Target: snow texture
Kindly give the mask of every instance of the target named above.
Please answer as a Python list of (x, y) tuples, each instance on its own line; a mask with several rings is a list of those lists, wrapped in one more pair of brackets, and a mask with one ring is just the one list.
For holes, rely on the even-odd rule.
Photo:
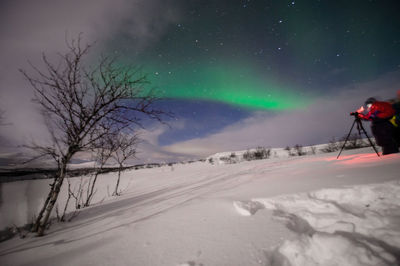
[[(344, 151), (340, 159), (336, 160), (337, 153), (283, 157), (229, 164), (201, 162), (122, 172), (121, 183), (122, 197), (111, 196), (117, 177), (116, 172), (99, 175), (92, 206), (80, 210), (78, 216), (70, 222), (53, 224), (44, 237), (39, 238), (30, 233), (23, 239), (16, 237), (0, 243), (0, 266), (27, 265), (33, 266), (60, 265), (132, 265), (136, 266), (159, 265), (247, 265), (395, 265), (399, 263), (399, 210), (400, 154), (377, 157), (371, 148)], [(25, 225), (37, 213), (49, 189), (50, 180), (28, 180), (0, 184), (0, 226)], [(73, 190), (82, 182), (87, 183), (90, 177), (75, 177), (68, 179)], [(58, 203), (59, 209), (64, 207), (68, 185), (64, 183)], [(69, 210), (74, 211), (71, 203)]]
[(399, 262), (400, 248), (400, 181), (393, 181), (380, 184), (374, 184), (334, 189), (324, 189), (313, 192), (280, 196), (272, 198), (258, 198), (248, 202), (234, 202), (234, 206), (239, 214), (247, 216), (254, 215), (262, 208), (273, 210), (277, 218), (285, 221), (288, 227), (299, 234), (298, 239), (286, 241), (275, 249), (273, 257), (284, 265), (393, 265)]

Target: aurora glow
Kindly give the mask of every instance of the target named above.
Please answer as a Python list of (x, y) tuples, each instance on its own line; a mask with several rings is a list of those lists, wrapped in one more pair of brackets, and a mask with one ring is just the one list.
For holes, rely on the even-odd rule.
[[(31, 134), (43, 137), (46, 126), (38, 117), (37, 108), (31, 103), (32, 89), (16, 69), (25, 68), (27, 61), (41, 67), (40, 55), (43, 51), (56, 66), (56, 53), (65, 51), (65, 37), (75, 38), (82, 31), (83, 43), (96, 43), (90, 53), (89, 63), (97, 63), (102, 54), (116, 56), (118, 65), (140, 67), (148, 78), (144, 94), (153, 88), (160, 100), (155, 102), (155, 108), (174, 114), (165, 118), (166, 126), (145, 119), (144, 142), (140, 156), (148, 162), (186, 160), (188, 155), (197, 158), (221, 151), (242, 150), (259, 146), (283, 147), (297, 144), (306, 145), (328, 142), (332, 137), (341, 138), (348, 129), (348, 113), (355, 110), (369, 97), (374, 96), (383, 100), (393, 98), (400, 87), (400, 0), (318, 0), (298, 1), (286, 0), (194, 0), (50, 1), (39, 0), (35, 1), (0, 1), (1, 56), (3, 68), (0, 72), (0, 106), (5, 120), (0, 133), (0, 149), (12, 142), (21, 147)], [(17, 149), (10, 145), (12, 153)]]
[[(168, 100), (160, 102), (162, 106), (178, 116), (177, 121), (185, 121), (185, 128), (162, 134), (159, 140), (164, 145), (212, 134), (255, 115), (271, 118), (287, 113), (294, 116), (306, 112), (323, 99), (334, 99), (336, 95), (365, 82), (376, 79), (386, 73), (399, 70), (400, 64), (400, 21), (398, 17), (400, 6), (395, 0), (385, 2), (348, 0), (328, 1), (283, 1), (213, 0), (195, 1), (189, 0), (164, 5), (163, 10), (174, 9), (177, 15), (171, 24), (144, 49), (135, 50), (134, 40), (123, 35), (110, 43), (110, 49), (122, 51), (124, 62), (141, 65), (150, 82), (149, 89), (154, 88), (158, 97)], [(299, 124), (317, 120), (309, 118), (310, 114), (295, 122)], [(366, 95), (360, 94), (360, 104)], [(287, 124), (275, 126), (286, 128)], [(334, 113), (343, 110), (330, 110)], [(325, 137), (323, 141), (328, 141), (329, 137)]]
[(166, 99), (193, 99), (219, 102), (251, 109), (271, 110), (294, 109), (304, 107), (307, 102), (299, 95), (269, 80), (265, 77), (260, 77), (257, 72), (245, 67), (240, 68), (231, 65), (221, 66), (210, 66), (204, 65), (198, 69), (184, 68), (174, 70), (157, 68), (149, 76), (151, 83), (158, 91), (157, 96)]
[[(382, 42), (398, 44), (389, 33), (394, 31), (398, 22), (392, 20), (397, 16), (393, 9), (386, 8), (388, 23), (383, 22), (376, 13), (377, 3), (370, 3), (358, 6), (351, 1), (316, 3), (276, 1), (246, 1), (220, 1), (188, 1), (181, 6), (183, 15), (181, 20), (171, 27), (151, 48), (139, 54), (137, 60), (144, 66), (153, 87), (159, 89), (158, 96), (165, 99), (212, 101), (245, 108), (249, 110), (288, 110), (306, 108), (317, 96), (329, 93), (336, 87), (372, 78), (396, 66), (396, 61), (389, 57), (398, 53), (395, 45), (386, 45), (384, 51), (380, 49)], [(344, 8), (358, 11), (350, 14)]]

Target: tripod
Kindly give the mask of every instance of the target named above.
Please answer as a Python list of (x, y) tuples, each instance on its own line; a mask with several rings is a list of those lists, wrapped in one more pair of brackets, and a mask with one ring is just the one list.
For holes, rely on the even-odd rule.
[(352, 131), (355, 124), (357, 124), (357, 129), (360, 137), (361, 135), (361, 131), (364, 133), (368, 140), (371, 146), (372, 146), (378, 157), (380, 157), (380, 156), (374, 144), (373, 144), (366, 131), (362, 124), (361, 120), (358, 114), (358, 112), (354, 112), (349, 114), (355, 117), (355, 118), (350, 130), (340, 151), (337, 157), (337, 159), (338, 159), (342, 152), (350, 136)]

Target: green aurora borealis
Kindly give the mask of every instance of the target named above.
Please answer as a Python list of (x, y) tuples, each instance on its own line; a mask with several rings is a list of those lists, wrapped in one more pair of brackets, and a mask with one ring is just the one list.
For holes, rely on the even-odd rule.
[[(242, 107), (249, 110), (278, 110), (303, 108), (319, 95), (325, 95), (347, 84), (372, 79), (381, 74), (396, 68), (399, 42), (392, 33), (397, 31), (398, 22), (395, 10), (375, 1), (364, 3), (360, 1), (314, 1), (310, 2), (280, 1), (187, 1), (181, 5), (182, 18), (169, 27), (164, 35), (138, 56), (138, 62), (144, 67), (152, 87), (159, 89), (157, 96), (165, 99), (210, 101)], [(115, 46), (129, 51), (130, 42), (124, 41)]]
[(138, 116), (146, 130), (139, 129), (146, 138), (143, 148), (158, 160), (161, 155), (177, 162), (182, 154), (197, 154), (196, 147), (210, 152), (242, 150), (259, 146), (276, 147), (299, 144), (303, 145), (326, 143), (333, 136), (340, 138), (352, 120), (348, 113), (357, 109), (371, 96), (385, 101), (393, 98), (400, 87), (400, 0), (286, 0), (162, 0), (100, 1), (76, 3), (72, 1), (1, 1), (3, 15), (1, 48), (3, 68), (0, 72), (1, 108), (4, 121), (2, 129), (9, 132), (0, 144), (8, 145), (10, 139), (20, 136), (17, 142), (28, 140), (26, 133), (33, 129), (42, 137), (46, 125), (39, 121), (30, 101), (32, 89), (17, 69), (28, 67), (27, 60), (41, 69), (40, 55), (43, 51), (57, 68), (57, 51), (63, 54), (66, 50), (65, 41), (75, 39), (82, 33), (82, 45), (91, 44), (93, 48), (84, 63), (90, 71), (96, 68), (103, 55), (113, 59), (117, 68), (128, 68), (138, 73), (132, 80), (146, 74), (148, 83), (138, 84), (139, 98), (153, 92), (155, 97), (153, 108), (164, 114), (162, 125), (144, 115)]
[(265, 77), (248, 67), (243, 66), (239, 67), (232, 64), (209, 66), (211, 65), (205, 64), (201, 67), (195, 69), (184, 66), (176, 69), (166, 68), (151, 68), (156, 71), (149, 71), (149, 79), (152, 85), (156, 87), (157, 96), (163, 99), (199, 100), (212, 101), (223, 103), (250, 109), (271, 110), (294, 109), (300, 108), (306, 104), (306, 100), (302, 96), (279, 84), (271, 78)]
[[(162, 145), (209, 135), (254, 115), (260, 115), (270, 118), (286, 113), (294, 116), (298, 113), (306, 112), (321, 100), (335, 99), (336, 95), (366, 82), (375, 80), (382, 75), (400, 69), (400, 35), (399, 4), (394, 0), (385, 2), (348, 0), (328, 1), (262, 1), (212, 0), (163, 2), (163, 14), (174, 14), (170, 23), (164, 25), (157, 36), (152, 35), (152, 30), (161, 28), (156, 17), (149, 28), (151, 40), (136, 50), (135, 39), (124, 33), (109, 43), (110, 51), (118, 51), (124, 56), (120, 63), (139, 65), (147, 76), (150, 84), (146, 88), (153, 89), (161, 100), (160, 106), (175, 114), (174, 121), (184, 121), (186, 127), (163, 134), (159, 139)], [(369, 95), (360, 94), (360, 103)], [(298, 123), (306, 122), (301, 118)]]

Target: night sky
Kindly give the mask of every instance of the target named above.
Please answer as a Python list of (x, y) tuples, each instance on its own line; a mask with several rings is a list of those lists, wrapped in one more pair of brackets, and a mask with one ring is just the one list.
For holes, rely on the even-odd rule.
[[(120, 0), (114, 6), (102, 1), (96, 11), (84, 6), (80, 22), (72, 25), (68, 17), (57, 23), (50, 32), (37, 27), (49, 24), (59, 11), (63, 13), (71, 4), (64, 3), (61, 9), (47, 1), (38, 1), (33, 11), (29, 10), (28, 1), (19, 1), (18, 5), (6, 0), (2, 7), (10, 14), (1, 20), (18, 29), (24, 27), (12, 15), (25, 19), (24, 12), (31, 12), (29, 18), (36, 17), (40, 23), (27, 26), (31, 35), (19, 49), (36, 43), (35, 38), (46, 34), (36, 36), (31, 32), (45, 33), (56, 32), (61, 38), (66, 30), (86, 33), (89, 40), (95, 39), (106, 53), (119, 55), (118, 63), (140, 65), (160, 98), (159, 106), (174, 113), (175, 117), (168, 120), (170, 126), (148, 123), (144, 135), (143, 157), (166, 160), (187, 157), (200, 157), (219, 151), (251, 148), (259, 145), (276, 147), (300, 143), (304, 145), (326, 142), (332, 136), (341, 136), (347, 132), (349, 123), (348, 112), (356, 109), (370, 96), (385, 98), (392, 97), (400, 86), (399, 78), (400, 62), (400, 3), (396, 1), (316, 1), (250, 1), (225, 0), (205, 1), (124, 1)], [(3, 22), (2, 31), (7, 40), (15, 40), (20, 31), (5, 30)], [(2, 83), (0, 100), (7, 99), (7, 90)], [(37, 50), (42, 52), (47, 47), (38, 45)], [(58, 44), (51, 47), (55, 50), (63, 50)], [(42, 16), (45, 11), (55, 14)], [(109, 11), (111, 16), (102, 16)], [(96, 13), (88, 19), (90, 12)]]
[[(136, 58), (137, 62), (142, 62), (153, 85), (160, 90), (160, 96), (173, 100), (167, 103), (178, 117), (204, 124), (199, 127), (189, 127), (160, 137), (160, 145), (169, 144), (176, 141), (177, 133), (180, 140), (202, 136), (218, 130), (235, 121), (251, 115), (252, 111), (261, 110), (269, 113), (306, 107), (315, 96), (327, 94), (339, 86), (372, 79), (382, 74), (399, 68), (400, 58), (400, 31), (399, 4), (395, 1), (387, 1), (383, 4), (378, 1), (188, 1), (192, 3), (182, 5), (182, 18), (155, 44)], [(131, 53), (129, 46), (131, 39), (110, 44), (126, 54)]]

